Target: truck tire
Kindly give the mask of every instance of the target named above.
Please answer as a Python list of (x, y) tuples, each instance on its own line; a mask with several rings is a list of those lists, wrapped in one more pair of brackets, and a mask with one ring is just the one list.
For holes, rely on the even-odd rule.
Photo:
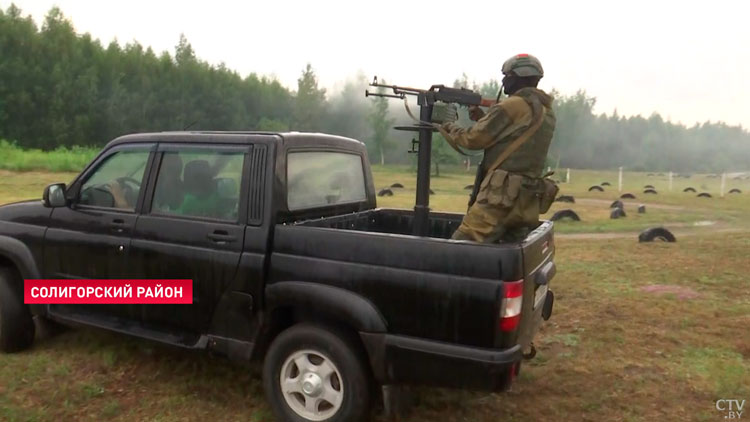
[(13, 285), (22, 282), (13, 270), (6, 268), (0, 268), (0, 351), (8, 353), (16, 352), (24, 350), (30, 347), (33, 342), (35, 334), (35, 326), (28, 306), (23, 303), (23, 297), (19, 289), (13, 289)]
[(610, 214), (610, 219), (618, 219), (623, 217), (627, 217), (625, 211), (621, 208), (613, 208)]
[(604, 190), (601, 186), (595, 185), (593, 186), (591, 186), (588, 190), (589, 192), (594, 191), (603, 192)]
[(619, 200), (615, 200), (610, 206), (610, 208), (624, 208), (624, 206), (623, 202)]
[(691, 187), (687, 187), (682, 191), (685, 192), (693, 192), (693, 193), (697, 191), (693, 188)]
[(654, 189), (646, 189), (642, 192), (645, 194), (657, 194), (657, 191)]
[(611, 183), (609, 182), (605, 182), (607, 181), (603, 182), (599, 185), (604, 186), (611, 186)]
[(550, 220), (553, 221), (558, 221), (564, 218), (568, 218), (574, 221), (580, 221), (580, 218), (576, 212), (571, 209), (563, 209), (565, 210), (560, 210), (554, 213)]
[(394, 183), (389, 187), (392, 188), (404, 188), (403, 184), (399, 183)]
[(634, 199), (636, 198), (635, 195), (634, 195), (630, 193), (625, 193), (620, 196), (621, 199)]
[(393, 196), (393, 192), (392, 190), (388, 188), (384, 188), (378, 192), (377, 196), (381, 197), (386, 196)]
[(560, 202), (575, 203), (575, 199), (573, 196), (569, 195), (560, 195), (556, 200), (555, 198), (555, 202)]
[(639, 242), (651, 242), (655, 240), (659, 240), (667, 242), (675, 242), (676, 240), (675, 236), (671, 232), (666, 229), (662, 227), (656, 227), (654, 228), (650, 228), (645, 230), (639, 234)]
[[(316, 325), (306, 324), (298, 324), (284, 331), (275, 338), (268, 351), (263, 366), (263, 382), (266, 395), (278, 420), (298, 422), (323, 421), (330, 422), (363, 421), (368, 419), (371, 396), (371, 381), (370, 372), (360, 348), (347, 336)], [(282, 386), (286, 380), (287, 392)]]
[(704, 192), (700, 193), (696, 196), (699, 197), (712, 198), (712, 195), (708, 193)]

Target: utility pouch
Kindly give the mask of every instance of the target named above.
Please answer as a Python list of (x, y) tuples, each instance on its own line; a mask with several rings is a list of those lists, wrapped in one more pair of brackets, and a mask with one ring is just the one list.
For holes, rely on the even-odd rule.
[(556, 198), (559, 191), (559, 188), (555, 182), (549, 178), (542, 179), (543, 185), (543, 190), (540, 197), (540, 202), (539, 209), (541, 215), (547, 212)]
[(521, 176), (509, 173), (505, 170), (497, 169), (486, 175), (480, 186), (479, 192), (477, 196), (477, 202), (496, 206), (507, 207), (512, 207), (521, 190), (522, 178)]

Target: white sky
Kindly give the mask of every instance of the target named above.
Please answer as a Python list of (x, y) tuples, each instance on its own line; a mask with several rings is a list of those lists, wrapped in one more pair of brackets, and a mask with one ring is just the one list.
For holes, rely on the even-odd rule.
[[(621, 115), (660, 113), (663, 117), (690, 125), (709, 120), (750, 127), (750, 85), (744, 77), (750, 77), (750, 4), (742, 1), (573, 1), (396, 1), (386, 0), (362, 1), (276, 1), (67, 0), (15, 0), (15, 4), (39, 22), (53, 5), (58, 5), (80, 33), (88, 32), (106, 44), (116, 38), (121, 44), (134, 40), (159, 52), (173, 49), (183, 32), (200, 58), (215, 64), (222, 62), (243, 75), (253, 72), (276, 76), (283, 84), (296, 89), (296, 79), (307, 62), (312, 63), (322, 85), (332, 90), (361, 70), (370, 79), (374, 74), (396, 84), (426, 86), (438, 83), (450, 84), (464, 72), (473, 80), (500, 79), (500, 66), (507, 57), (522, 52), (534, 54), (543, 62), (546, 75), (539, 87), (571, 94), (581, 87), (597, 99), (596, 111), (610, 113), (616, 108)], [(6, 9), (11, 2), (0, 0), (0, 7)]]

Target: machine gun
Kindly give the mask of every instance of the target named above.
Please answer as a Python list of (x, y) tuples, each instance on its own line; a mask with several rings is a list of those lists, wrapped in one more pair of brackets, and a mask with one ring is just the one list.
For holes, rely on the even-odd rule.
[[(438, 106), (441, 104), (456, 104), (464, 106), (480, 106), (487, 107), (491, 106), (498, 101), (483, 98), (480, 94), (466, 88), (454, 88), (443, 85), (433, 85), (427, 90), (394, 85), (380, 84), (376, 75), (369, 86), (379, 88), (385, 88), (391, 91), (392, 93), (364, 91), (367, 98), (371, 96), (404, 99), (407, 112), (413, 119), (418, 120), (412, 114), (408, 107), (407, 96), (417, 96), (419, 105)], [(433, 108), (433, 111), (427, 121), (420, 121), (420, 123), (442, 123), (445, 118), (444, 110), (441, 106), (440, 108)]]
[[(465, 106), (482, 106), (489, 107), (498, 101), (481, 98), (480, 94), (465, 88), (452, 88), (441, 85), (433, 85), (428, 90), (393, 85), (379, 84), (376, 76), (370, 86), (381, 89), (385, 88), (387, 92), (375, 92), (365, 91), (366, 98), (370, 96), (403, 99), (408, 114), (415, 121), (415, 125), (394, 127), (396, 130), (413, 131), (418, 132), (418, 141), (414, 140), (411, 142), (419, 144), (418, 157), (417, 184), (413, 233), (418, 236), (429, 236), (429, 201), (431, 158), (432, 132), (437, 130), (435, 124), (444, 121), (445, 116), (443, 104), (457, 104)], [(416, 96), (420, 109), (419, 118), (414, 117), (408, 106), (407, 96)], [(393, 93), (388, 93), (388, 89)]]

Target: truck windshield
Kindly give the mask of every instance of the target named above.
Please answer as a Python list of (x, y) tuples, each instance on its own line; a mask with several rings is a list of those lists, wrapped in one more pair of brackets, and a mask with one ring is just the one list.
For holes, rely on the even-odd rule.
[(295, 210), (362, 201), (366, 199), (364, 175), (361, 156), (353, 154), (337, 152), (317, 152), (289, 152), (287, 160), (287, 199), (289, 210)]

